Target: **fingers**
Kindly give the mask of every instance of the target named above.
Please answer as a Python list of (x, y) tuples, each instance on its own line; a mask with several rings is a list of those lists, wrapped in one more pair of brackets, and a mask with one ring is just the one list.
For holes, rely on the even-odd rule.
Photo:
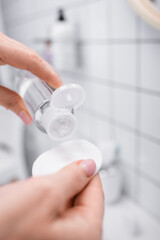
[(50, 176), (51, 181), (56, 182), (56, 189), (60, 202), (62, 199), (64, 203), (65, 202), (72, 198), (77, 194), (83, 190), (86, 185), (87, 185), (91, 178), (91, 177), (95, 171), (96, 167), (96, 165), (94, 161), (92, 160), (85, 160), (83, 161), (79, 161), (75, 163), (73, 163), (68, 166), (64, 168), (59, 172), (57, 174), (53, 175)]
[[(101, 239), (104, 208), (104, 201), (102, 187), (99, 175), (97, 175), (91, 179), (87, 186), (80, 192), (76, 198), (74, 207), (70, 208), (63, 212), (59, 217), (51, 226), (50, 234), (60, 240), (65, 238), (67, 240), (81, 239), (94, 240)], [(63, 195), (67, 194), (67, 188)]]
[(7, 64), (20, 69), (24, 69), (29, 71), (31, 72), (38, 77), (46, 82), (53, 87), (56, 88), (60, 87), (63, 83), (58, 75), (48, 63), (44, 60), (35, 52), (22, 44), (10, 39), (4, 35), (0, 33), (0, 60), (1, 64)]
[(96, 217), (97, 219), (101, 219), (103, 218), (104, 208), (104, 197), (103, 190), (101, 182), (99, 175), (96, 175), (89, 183), (85, 189), (76, 197), (75, 202), (75, 206), (78, 207), (82, 206), (83, 207), (86, 209), (87, 209), (87, 213), (91, 215)]
[(32, 121), (32, 119), (21, 97), (15, 92), (9, 89), (2, 86), (0, 86), (0, 105), (1, 105), (6, 108), (16, 113), (23, 121), (26, 125), (30, 125)]

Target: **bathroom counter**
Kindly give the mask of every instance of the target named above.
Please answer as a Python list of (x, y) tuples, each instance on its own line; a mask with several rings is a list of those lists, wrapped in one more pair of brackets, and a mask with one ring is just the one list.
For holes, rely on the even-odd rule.
[(104, 222), (103, 233), (103, 240), (132, 240), (136, 239), (141, 240), (159, 240), (160, 238), (160, 221), (157, 220), (147, 213), (140, 207), (131, 201), (127, 199), (123, 199), (118, 203), (111, 205), (106, 205), (105, 208)]

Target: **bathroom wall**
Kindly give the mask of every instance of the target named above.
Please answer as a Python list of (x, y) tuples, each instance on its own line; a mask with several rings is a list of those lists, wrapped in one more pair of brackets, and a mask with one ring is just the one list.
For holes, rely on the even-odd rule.
[[(0, 185), (6, 183), (17, 180), (25, 178), (28, 176), (26, 168), (25, 160), (24, 159), (23, 138), (24, 126), (21, 120), (13, 113), (7, 110), (0, 106)], [(8, 66), (1, 66), (0, 69), (0, 86), (1, 84), (10, 88), (12, 88), (13, 84), (11, 70), (12, 69)], [(3, 14), (2, 1), (0, 0), (0, 32), (6, 33), (5, 32), (5, 30), (3, 18)]]
[(64, 6), (68, 19), (75, 24), (79, 32), (78, 44), (82, 63), (73, 70), (63, 69), (58, 70), (64, 82), (76, 82), (82, 85), (85, 89), (87, 94), (87, 98), (85, 103), (79, 114), (79, 136), (90, 139), (95, 142), (113, 140), (121, 145), (121, 154), (122, 168), (125, 174), (126, 192), (132, 198), (146, 210), (160, 220), (160, 217), (160, 111), (160, 31), (155, 30), (137, 16), (131, 8), (126, 0), (61, 0), (57, 1), (51, 0), (11, 0), (3, 0), (3, 12), (5, 19), (5, 26), (8, 35), (34, 48), (40, 52), (43, 48), (43, 44), (35, 44), (35, 39), (45, 39), (47, 36), (48, 28), (52, 23), (55, 17), (57, 6)]

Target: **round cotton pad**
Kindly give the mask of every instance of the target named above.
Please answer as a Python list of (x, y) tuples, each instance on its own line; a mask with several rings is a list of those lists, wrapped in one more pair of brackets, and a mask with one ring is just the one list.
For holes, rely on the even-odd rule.
[(96, 173), (98, 172), (101, 166), (102, 162), (102, 154), (98, 147), (86, 140), (70, 140), (72, 141), (68, 141), (61, 143), (63, 144), (58, 145), (54, 148), (50, 150), (45, 152), (38, 157), (34, 163), (32, 169), (32, 173), (34, 177), (39, 176), (46, 175), (58, 172), (61, 169), (71, 163), (78, 160), (91, 159), (95, 160), (96, 166)]

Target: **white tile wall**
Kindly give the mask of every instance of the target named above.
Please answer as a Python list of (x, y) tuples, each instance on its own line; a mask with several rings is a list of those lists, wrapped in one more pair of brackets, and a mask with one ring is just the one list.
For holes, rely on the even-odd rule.
[(86, 98), (84, 104), (84, 106), (90, 109), (94, 109), (95, 106), (97, 101), (95, 96), (96, 90), (96, 84), (91, 82), (83, 82), (81, 85), (84, 89), (86, 93)]
[(49, 16), (49, 17), (35, 19), (32, 23), (32, 21), (27, 24), (29, 32), (29, 33), (28, 37), (29, 35), (30, 40), (39, 39), (43, 39), (48, 37), (49, 36), (49, 32), (51, 28), (52, 30), (52, 23), (54, 22), (54, 18), (53, 16)]
[(157, 217), (159, 218), (160, 216), (160, 210), (159, 206), (160, 198), (160, 191), (159, 187), (156, 186), (151, 183), (150, 182), (143, 179), (141, 179), (141, 190), (140, 199), (140, 203), (152, 213)]
[[(11, 167), (12, 166), (14, 165), (15, 171), (14, 169), (14, 174), (11, 173), (11, 175), (9, 179), (14, 177), (18, 179), (26, 178), (27, 174), (24, 156), (23, 138), (24, 128), (25, 127), (21, 120), (12, 112), (0, 107), (0, 143), (2, 144), (6, 144), (9, 148), (11, 152), (7, 153), (6, 151), (6, 161), (7, 159), (7, 155), (10, 162), (8, 163)], [(0, 158), (2, 161), (2, 165), (5, 158), (1, 159), (5, 156), (2, 150), (1, 152), (1, 156)], [(10, 172), (10, 167), (8, 169)]]
[(135, 102), (136, 96), (134, 92), (128, 90), (122, 89), (118, 89), (117, 87), (114, 91), (115, 99), (115, 119), (120, 122), (129, 126), (133, 128), (135, 128), (136, 106), (136, 104)]
[(136, 54), (135, 50), (136, 46), (134, 45), (129, 45), (126, 44), (122, 45), (115, 45), (113, 48), (113, 58), (114, 74), (113, 72), (114, 79), (116, 82), (135, 86), (136, 84), (136, 64), (135, 66), (136, 58)]
[[(106, 1), (102, 0), (104, 1), (97, 1), (92, 3), (94, 4), (88, 4), (82, 5), (79, 7), (75, 9), (68, 10), (68, 18), (74, 20), (77, 24), (79, 28), (79, 37), (81, 40), (96, 39), (105, 39), (110, 29), (104, 24), (102, 23), (107, 22), (106, 8), (107, 10)], [(77, 17), (78, 15), (78, 19)]]
[[(29, 0), (31, 4), (32, 8), (30, 13), (33, 14), (36, 12), (44, 11), (48, 11), (47, 10), (55, 7), (55, 2), (59, 2), (54, 0), (44, 0), (46, 1), (40, 0), (33, 0), (35, 1)], [(60, 2), (62, 1), (58, 1)], [(53, 15), (54, 17), (54, 14)]]
[[(9, 0), (3, 1), (1, 0), (1, 2), (3, 10), (4, 11), (8, 8), (10, 0), (9, 2)], [(16, 3), (17, 1), (18, 0), (13, 0), (12, 3)], [(12, 4), (11, 3), (11, 5), (12, 5)]]
[[(11, 6), (9, 2), (9, 7), (6, 8), (5, 13), (7, 17), (6, 20), (7, 26), (9, 26), (13, 24), (13, 21), (17, 19), (21, 19), (23, 22), (23, 17), (28, 16), (30, 14), (31, 6), (31, 1), (29, 0), (24, 0), (22, 1), (18, 1), (14, 3), (16, 4), (11, 4)], [(17, 7), (17, 3), (18, 5), (18, 10)], [(19, 24), (20, 24), (19, 20), (18, 23)]]
[(124, 173), (124, 178), (123, 180), (125, 189), (123, 190), (127, 190), (127, 192), (129, 195), (130, 196), (135, 199), (139, 198), (138, 197), (138, 193), (137, 186), (135, 185), (137, 177), (135, 174), (134, 169), (135, 168), (128, 168), (126, 165), (122, 164), (121, 168), (122, 170), (123, 175)]
[[(38, 37), (45, 38), (47, 34), (48, 27), (52, 22), (55, 17), (56, 8), (61, 5), (65, 7), (68, 19), (77, 26), (79, 43), (81, 52), (81, 65), (69, 72), (66, 68), (66, 73), (61, 75), (65, 82), (76, 82), (81, 84), (84, 88), (87, 94), (86, 102), (81, 110), (76, 113), (79, 120), (79, 131), (80, 135), (95, 142), (112, 138), (120, 143), (122, 147), (122, 165), (125, 177), (126, 189), (129, 195), (140, 201), (141, 205), (160, 218), (159, 204), (160, 200), (160, 160), (160, 98), (158, 94), (160, 87), (160, 70), (159, 66), (160, 60), (160, 32), (154, 29), (142, 20), (139, 19), (126, 0), (62, 0), (58, 1), (52, 0), (26, 0), (22, 1), (18, 0), (3, 0), (5, 20), (8, 35), (25, 43), (31, 45), (29, 41)], [(36, 48), (41, 49), (38, 44)]]
[(3, 20), (4, 16), (3, 18), (2, 7), (2, 3), (0, 0), (0, 31), (3, 32), (4, 32), (4, 18)]
[(151, 26), (143, 20), (141, 20), (141, 35), (140, 35), (142, 39), (160, 39), (160, 31), (159, 31)]
[(150, 96), (142, 94), (141, 95), (141, 130), (146, 133), (156, 138), (160, 139), (160, 102), (160, 98), (155, 96)]
[(91, 127), (92, 132), (94, 132), (96, 128), (96, 134), (95, 139), (94, 137), (96, 143), (98, 143), (102, 141), (106, 141), (112, 138), (112, 134), (111, 131), (112, 127), (108, 122), (98, 118), (96, 118), (92, 125), (92, 129)]
[(99, 78), (105, 78), (110, 79), (111, 75), (110, 59), (111, 57), (111, 46), (104, 45), (98, 44), (86, 44), (81, 46), (81, 59), (82, 65), (79, 69), (79, 70), (77, 71), (82, 72), (87, 75)]
[(78, 128), (79, 132), (80, 132), (86, 137), (89, 139), (91, 138), (91, 130), (90, 125), (92, 118), (90, 115), (85, 112), (81, 111), (82, 112), (79, 112), (76, 114), (78, 119), (78, 126), (79, 130)]
[(120, 128), (116, 127), (116, 139), (118, 143), (120, 146), (120, 154), (122, 161), (124, 161), (126, 164), (134, 166), (135, 164), (135, 136), (134, 134)]
[[(30, 42), (28, 40), (28, 39), (30, 31), (30, 29), (28, 25), (29, 24), (22, 24), (24, 25), (20, 25), (15, 28), (11, 28), (11, 29), (8, 34), (8, 36), (12, 38), (25, 44)], [(19, 32), (21, 32), (21, 35), (19, 35)]]
[(160, 166), (160, 146), (157, 144), (145, 139), (142, 138), (140, 139), (141, 143), (141, 152), (139, 158), (140, 156), (140, 166), (141, 170), (150, 176), (154, 179), (155, 179), (160, 182), (160, 176), (159, 172)]
[(103, 115), (105, 115), (109, 117), (113, 117), (112, 99), (113, 93), (113, 88), (107, 86), (103, 84), (98, 84), (98, 81), (95, 85), (95, 95), (94, 93), (95, 99), (95, 106), (93, 106), (94, 110), (95, 110), (99, 113)]
[(99, 1), (93, 2), (93, 4), (86, 5), (79, 8), (80, 17), (79, 21), (80, 27), (80, 38), (83, 39), (105, 39), (110, 36), (111, 27), (110, 20), (110, 19), (106, 13), (107, 11), (109, 14), (110, 10), (109, 7), (110, 7), (108, 2), (103, 0), (104, 1)]
[[(160, 59), (160, 49), (159, 44), (145, 44), (141, 46), (141, 86), (145, 88), (154, 90), (159, 91), (160, 91), (160, 69), (159, 65)], [(153, 60), (154, 58), (154, 62)]]
[(111, 9), (112, 13), (111, 18), (113, 29), (113, 38), (118, 39), (133, 39), (135, 38), (136, 30), (136, 19), (135, 15), (133, 11), (129, 5), (125, 0), (116, 1), (118, 0), (112, 0), (111, 3)]
[[(109, 13), (109, 5), (107, 1), (102, 1), (100, 2), (98, 1), (90, 5), (90, 13), (91, 25), (90, 23), (91, 31), (91, 35), (87, 37), (93, 39), (105, 39), (110, 36), (111, 27), (110, 20), (108, 16), (108, 14), (106, 14), (106, 12)], [(84, 24), (85, 26), (85, 21)]]

